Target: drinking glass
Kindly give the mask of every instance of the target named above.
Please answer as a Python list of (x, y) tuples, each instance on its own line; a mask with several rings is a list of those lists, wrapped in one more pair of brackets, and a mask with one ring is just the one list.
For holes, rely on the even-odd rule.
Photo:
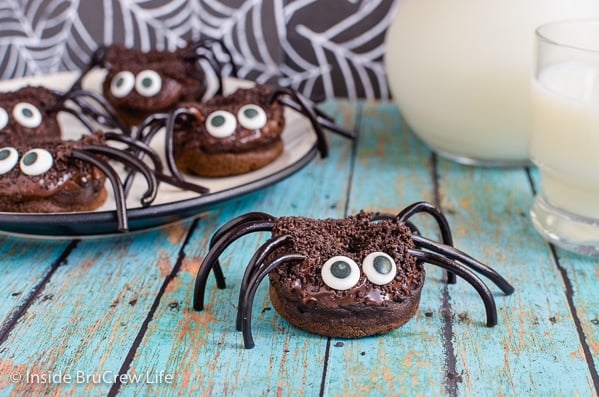
[(586, 255), (599, 256), (599, 20), (568, 20), (544, 24), (536, 30), (536, 66), (531, 85), (531, 108), (532, 126), (529, 147), (530, 158), (540, 171), (541, 182), (531, 210), (531, 218), (534, 226), (546, 239), (564, 248)]

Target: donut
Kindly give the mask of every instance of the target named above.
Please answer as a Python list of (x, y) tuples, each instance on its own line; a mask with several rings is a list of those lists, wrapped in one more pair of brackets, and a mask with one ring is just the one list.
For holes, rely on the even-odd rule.
[(71, 158), (71, 154), (73, 150), (83, 145), (96, 144), (100, 142), (96, 135), (84, 136), (81, 141), (62, 140), (45, 141), (39, 146), (30, 143), (14, 142), (9, 146), (0, 147), (0, 211), (26, 213), (47, 213), (84, 211), (96, 209), (105, 202), (107, 194), (104, 186), (106, 178), (104, 174), (90, 163)]
[(57, 112), (60, 99), (53, 91), (41, 86), (26, 86), (14, 91), (0, 93), (0, 144), (20, 140), (27, 141), (52, 138), (59, 138), (61, 134), (57, 118)]
[[(273, 238), (285, 235), (296, 236), (289, 245), (280, 248), (272, 254), (272, 259), (293, 253), (305, 256), (305, 261), (278, 267), (268, 274), (270, 281), (269, 294), (274, 308), (284, 318), (297, 327), (313, 333), (331, 337), (354, 338), (386, 333), (401, 326), (413, 317), (418, 307), (425, 276), (423, 265), (408, 253), (408, 249), (415, 248), (410, 231), (403, 223), (393, 220), (372, 221), (372, 214), (362, 211), (356, 215), (341, 219), (318, 220), (299, 217), (283, 217), (278, 219), (272, 231)], [(343, 285), (336, 280), (335, 271), (348, 272), (351, 286)], [(378, 264), (389, 270), (385, 277), (377, 277), (371, 269)]]
[(114, 108), (122, 119), (130, 125), (136, 125), (152, 114), (162, 112), (170, 112), (180, 101), (190, 101), (201, 100), (206, 89), (205, 76), (195, 61), (186, 61), (186, 57), (192, 50), (192, 45), (172, 51), (153, 50), (146, 52), (116, 44), (112, 44), (106, 49), (105, 66), (108, 72), (102, 83), (102, 89), (103, 95)]
[(256, 170), (270, 163), (280, 156), (284, 148), (281, 136), (285, 125), (284, 108), (278, 101), (269, 101), (272, 88), (262, 85), (256, 85), (256, 87), (239, 89), (227, 96), (217, 96), (203, 103), (183, 103), (181, 107), (190, 109), (194, 117), (188, 117), (175, 124), (173, 132), (173, 153), (177, 167), (180, 171), (204, 177), (222, 177), (242, 174)]

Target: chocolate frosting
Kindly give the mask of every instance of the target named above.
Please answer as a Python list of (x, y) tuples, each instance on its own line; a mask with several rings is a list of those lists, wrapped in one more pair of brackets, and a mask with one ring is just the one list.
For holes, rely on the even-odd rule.
[[(204, 84), (204, 74), (201, 68), (197, 67), (195, 62), (185, 60), (185, 56), (190, 52), (188, 47), (170, 51), (153, 50), (146, 52), (114, 44), (108, 47), (105, 63), (108, 73), (103, 83), (103, 95), (120, 114), (124, 113), (136, 118), (143, 118), (155, 112), (165, 112), (172, 109), (181, 101), (189, 101), (200, 100), (205, 89)], [(162, 87), (159, 93), (150, 97), (142, 96), (133, 89), (129, 94), (121, 98), (113, 96), (110, 87), (113, 77), (121, 71), (129, 71), (136, 75), (143, 70), (149, 70), (157, 72), (162, 80)]]
[[(411, 239), (411, 231), (402, 223), (395, 219), (371, 222), (373, 214), (362, 211), (359, 214), (342, 219), (315, 220), (301, 217), (284, 217), (278, 219), (273, 230), (273, 237), (288, 235), (292, 236), (292, 244), (279, 249), (268, 259), (269, 261), (284, 254), (297, 253), (307, 257), (303, 262), (281, 266), (269, 274), (271, 285), (286, 296), (308, 306), (333, 308), (356, 305), (384, 306), (411, 298), (424, 282), (424, 269), (421, 263), (408, 253), (408, 249), (415, 247)], [(371, 252), (383, 252), (391, 256), (397, 265), (397, 275), (389, 284), (377, 285), (370, 282), (362, 271), (358, 284), (347, 290), (334, 290), (324, 283), (321, 276), (321, 270), (325, 261), (334, 256), (343, 255), (353, 259), (361, 269), (362, 260)]]
[[(39, 206), (39, 199), (48, 200), (54, 203), (47, 208), (65, 207), (72, 206), (76, 208), (83, 206), (94, 200), (96, 195), (104, 188), (105, 177), (103, 173), (89, 163), (69, 157), (74, 149), (87, 145), (102, 145), (103, 141), (100, 134), (86, 136), (77, 141), (70, 140), (66, 141), (50, 140), (42, 142), (38, 145), (19, 143), (12, 145), (19, 153), (19, 160), (28, 151), (35, 148), (42, 148), (51, 153), (54, 161), (52, 168), (40, 175), (30, 176), (23, 173), (18, 164), (9, 172), (0, 176), (0, 211), (36, 212), (43, 211), (43, 205)], [(37, 202), (32, 208), (27, 206), (28, 201)]]
[[(8, 115), (8, 122), (6, 126), (0, 130), (0, 144), (4, 146), (9, 143), (21, 140), (26, 142), (32, 139), (47, 138), (59, 138), (61, 135), (57, 119), (57, 115), (56, 108), (59, 103), (59, 99), (55, 93), (44, 87), (32, 86), (26, 86), (16, 91), (0, 93), (0, 108), (4, 109)], [(42, 122), (38, 128), (29, 128), (24, 126), (17, 121), (12, 114), (16, 104), (24, 102), (30, 103), (40, 110), (42, 117)]]
[[(285, 126), (284, 111), (283, 107), (276, 101), (271, 104), (269, 101), (272, 88), (264, 85), (258, 85), (248, 89), (239, 89), (227, 96), (217, 96), (203, 103), (185, 103), (180, 107), (187, 107), (195, 111), (195, 117), (185, 119), (176, 125), (173, 137), (176, 157), (186, 151), (193, 151), (211, 153), (237, 153), (250, 151), (270, 144), (280, 139), (283, 130)], [(238, 123), (234, 134), (225, 138), (217, 138), (211, 135), (206, 131), (205, 120), (213, 111), (224, 110), (236, 115), (241, 107), (248, 104), (259, 105), (267, 114), (267, 124), (259, 130), (251, 130), (244, 128)]]

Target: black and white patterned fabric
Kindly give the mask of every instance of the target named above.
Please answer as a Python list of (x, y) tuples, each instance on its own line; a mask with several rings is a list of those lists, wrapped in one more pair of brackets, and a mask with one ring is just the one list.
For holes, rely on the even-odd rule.
[(99, 44), (119, 43), (144, 50), (152, 48), (173, 49), (189, 41), (207, 37), (222, 39), (232, 52), (241, 77), (257, 81), (290, 85), (309, 97), (321, 99), (335, 97), (376, 99), (389, 99), (389, 94), (383, 66), (384, 36), (399, 0), (102, 0), (1, 0), (0, 5), (0, 78), (5, 79), (68, 70), (78, 70), (86, 64), (90, 55)]

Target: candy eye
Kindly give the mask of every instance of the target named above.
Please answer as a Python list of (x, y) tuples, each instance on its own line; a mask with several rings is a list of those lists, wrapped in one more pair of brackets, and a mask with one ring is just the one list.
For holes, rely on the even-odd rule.
[(127, 96), (132, 90), (135, 85), (135, 77), (133, 73), (129, 71), (121, 71), (115, 75), (111, 82), (110, 91), (114, 97), (121, 98)]
[(156, 72), (152, 70), (144, 70), (137, 74), (135, 81), (135, 87), (137, 92), (143, 96), (150, 97), (156, 95), (161, 89), (162, 85), (162, 81), (160, 75)]
[(41, 124), (42, 120), (42, 116), (40, 111), (35, 106), (31, 104), (26, 102), (16, 104), (12, 111), (13, 116), (18, 123), (25, 127), (30, 128), (37, 128)]
[(206, 128), (208, 133), (213, 136), (217, 138), (225, 138), (232, 135), (236, 131), (237, 123), (234, 115), (226, 111), (219, 110), (214, 112), (209, 115), (206, 121)]
[(53, 159), (51, 154), (47, 151), (43, 149), (32, 149), (25, 153), (21, 159), (20, 166), (22, 172), (30, 176), (34, 176), (42, 174), (49, 170), (53, 164)]
[(366, 256), (362, 264), (362, 268), (367, 277), (373, 284), (382, 285), (389, 283), (395, 278), (397, 271), (396, 265), (393, 259), (388, 255), (382, 252), (373, 252)]
[(2, 129), (6, 127), (8, 123), (9, 119), (8, 113), (7, 113), (5, 109), (1, 108), (0, 109), (0, 129)]
[(325, 262), (321, 271), (322, 278), (325, 284), (334, 289), (339, 290), (346, 290), (356, 285), (360, 277), (360, 271), (356, 262), (349, 258), (344, 256), (335, 256)]
[(266, 112), (260, 107), (253, 104), (249, 104), (242, 107), (238, 112), (238, 119), (240, 123), (244, 128), (252, 130), (259, 129), (263, 128), (266, 124), (267, 120)]
[(0, 176), (7, 173), (14, 168), (18, 161), (18, 153), (16, 149), (11, 147), (5, 147), (0, 150)]

